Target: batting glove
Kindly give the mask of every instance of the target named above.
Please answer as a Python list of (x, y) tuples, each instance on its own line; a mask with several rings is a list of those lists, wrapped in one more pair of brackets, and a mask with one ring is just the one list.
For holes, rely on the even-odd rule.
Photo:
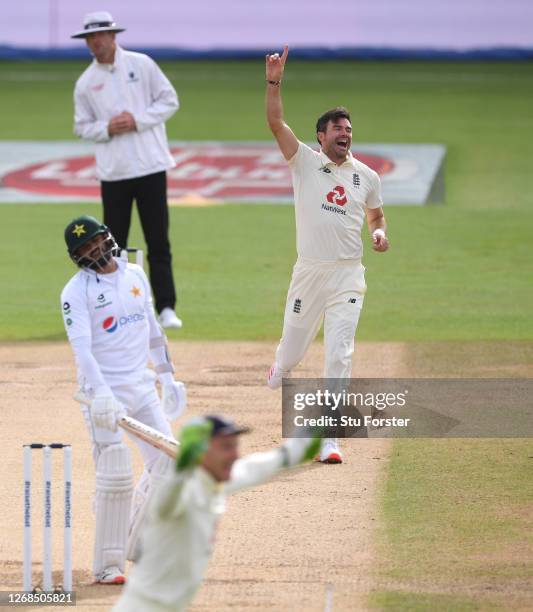
[(185, 410), (187, 403), (187, 392), (184, 383), (177, 381), (173, 381), (169, 384), (164, 384), (162, 387), (162, 409), (168, 421), (172, 421), (182, 415)]
[(177, 471), (195, 468), (200, 462), (208, 447), (212, 433), (213, 425), (210, 421), (206, 421), (203, 417), (197, 417), (188, 422), (181, 431), (179, 440), (180, 446), (180, 451), (177, 460)]
[(116, 433), (118, 427), (117, 423), (120, 418), (126, 414), (126, 412), (121, 404), (115, 398), (109, 388), (105, 387), (101, 387), (96, 389), (94, 397), (91, 402), (90, 411), (93, 422), (96, 427), (105, 428)]

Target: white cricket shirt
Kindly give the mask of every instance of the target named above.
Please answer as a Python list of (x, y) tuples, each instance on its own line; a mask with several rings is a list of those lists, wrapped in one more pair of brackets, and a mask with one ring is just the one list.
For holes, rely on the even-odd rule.
[[(117, 45), (114, 64), (99, 64), (95, 58), (77, 81), (74, 92), (74, 103), (75, 109), (74, 132), (82, 138), (96, 142), (96, 173), (100, 180), (113, 181), (139, 177), (166, 170), (176, 165), (169, 151), (164, 121), (171, 117), (179, 107), (177, 95), (172, 85), (154, 61), (146, 55), (124, 50)], [(107, 127), (110, 119), (124, 111), (130, 112), (135, 118), (137, 131), (110, 136)]]
[(232, 469), (231, 480), (223, 484), (218, 483), (201, 467), (179, 473), (173, 472), (162, 481), (149, 503), (142, 531), (142, 555), (130, 572), (122, 597), (117, 604), (115, 610), (151, 609), (149, 602), (158, 610), (185, 610), (200, 585), (213, 550), (217, 524), (225, 508), (225, 498), (228, 494), (265, 482), (284, 466), (284, 452), (279, 448), (269, 451), (250, 455), (236, 461)]
[(324, 261), (332, 261), (352, 259), (358, 260), (362, 259), (363, 249), (361, 237), (361, 229), (365, 219), (365, 208), (378, 208), (382, 206), (380, 180), (378, 174), (349, 153), (346, 161), (339, 167), (321, 151), (317, 152), (300, 141), (297, 152), (288, 162), (291, 170), (294, 192), (298, 257)]
[[(149, 282), (144, 272), (139, 266), (114, 258), (118, 265), (118, 270), (109, 274), (98, 274), (92, 270), (82, 269), (67, 283), (61, 294), (61, 304), (64, 323), (69, 341), (84, 337), (91, 339), (91, 352), (99, 367), (106, 384), (110, 386), (133, 384), (137, 383), (146, 370), (149, 355), (150, 317), (154, 317)], [(78, 371), (78, 380), (82, 386), (85, 382), (82, 372)]]

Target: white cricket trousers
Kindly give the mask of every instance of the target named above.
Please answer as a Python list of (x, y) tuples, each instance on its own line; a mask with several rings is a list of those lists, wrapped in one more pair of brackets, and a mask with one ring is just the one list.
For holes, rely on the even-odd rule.
[[(139, 448), (144, 460), (144, 471), (134, 491), (134, 479), (129, 450), (123, 442), (125, 433), (120, 427), (114, 432), (104, 428), (95, 426), (88, 405), (82, 403), (82, 410), (93, 446), (93, 455), (96, 471), (96, 491), (94, 500), (95, 522), (95, 538), (93, 572), (98, 580), (106, 568), (116, 566), (124, 572), (129, 529), (132, 527), (134, 518), (141, 512), (148, 494), (151, 478), (151, 472), (162, 455), (161, 451), (134, 436), (128, 435)], [(123, 406), (127, 413), (145, 424), (155, 428), (167, 435), (172, 435), (171, 429), (162, 410), (155, 384), (155, 373), (147, 369), (138, 375), (137, 379), (123, 385), (112, 385), (111, 389), (114, 395)], [(88, 397), (92, 398), (92, 391), (86, 390)]]
[(323, 320), (325, 353), (324, 378), (347, 378), (351, 377), (352, 357), (354, 349), (354, 338), (366, 290), (364, 275), (365, 269), (359, 260), (343, 260), (332, 262), (299, 258), (294, 267), (286, 304), (282, 337), (276, 352), (276, 363), (285, 376), (302, 360), (310, 344), (314, 339)]

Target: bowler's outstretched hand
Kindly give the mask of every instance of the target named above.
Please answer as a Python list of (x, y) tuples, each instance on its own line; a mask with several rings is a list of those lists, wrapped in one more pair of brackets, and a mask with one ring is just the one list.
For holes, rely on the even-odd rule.
[(266, 80), (269, 81), (280, 82), (282, 79), (285, 65), (288, 55), (289, 50), (288, 45), (284, 45), (284, 50), (281, 56), (277, 53), (266, 55)]

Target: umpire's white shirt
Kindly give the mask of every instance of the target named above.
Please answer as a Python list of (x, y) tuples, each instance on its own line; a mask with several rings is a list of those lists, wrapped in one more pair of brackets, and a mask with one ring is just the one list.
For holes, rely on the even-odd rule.
[[(137, 384), (145, 373), (149, 356), (150, 317), (154, 317), (151, 295), (147, 277), (140, 267), (116, 258), (118, 270), (109, 274), (98, 274), (92, 270), (82, 269), (69, 281), (63, 290), (61, 296), (63, 319), (68, 338), (71, 343), (80, 338), (90, 338), (92, 355), (96, 361), (107, 386)], [(83, 371), (79, 367), (78, 376), (79, 383), (84, 387), (89, 381), (85, 380)]]
[(349, 153), (346, 161), (339, 166), (330, 160), (322, 151), (317, 152), (300, 141), (296, 154), (289, 160), (294, 190), (297, 242), (297, 250), (299, 258), (332, 262), (340, 260), (361, 260), (363, 248), (361, 237), (361, 229), (365, 219), (365, 208), (377, 208), (382, 206), (380, 182), (378, 174)]
[[(139, 177), (166, 170), (176, 165), (169, 151), (164, 122), (172, 116), (179, 106), (177, 95), (172, 85), (154, 61), (145, 54), (127, 51), (117, 45), (114, 64), (99, 64), (95, 58), (77, 81), (74, 92), (75, 120), (74, 132), (82, 138), (96, 142), (96, 173), (100, 180), (113, 181)], [(135, 118), (138, 131), (112, 136), (107, 132), (110, 119), (124, 111), (130, 112)]]

